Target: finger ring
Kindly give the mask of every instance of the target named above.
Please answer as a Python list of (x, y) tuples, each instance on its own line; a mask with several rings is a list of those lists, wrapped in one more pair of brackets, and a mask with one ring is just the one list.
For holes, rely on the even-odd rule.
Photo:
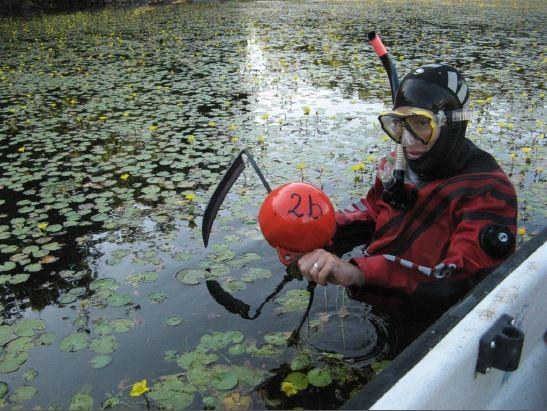
[(320, 269), (319, 268), (318, 263), (316, 262), (313, 264), (313, 268), (316, 270)]

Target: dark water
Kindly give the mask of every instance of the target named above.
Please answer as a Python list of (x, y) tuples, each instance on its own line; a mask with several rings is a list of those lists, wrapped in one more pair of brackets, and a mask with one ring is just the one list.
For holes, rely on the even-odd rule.
[[(6, 407), (99, 407), (111, 396), (124, 407), (146, 408), (146, 398), (129, 396), (132, 384), (145, 378), (152, 391), (146, 395), (152, 407), (200, 408), (205, 404), (228, 409), (263, 408), (336, 408), (371, 378), (426, 325), (410, 321), (386, 305), (347, 298), (342, 289), (318, 287), (298, 346), (287, 348), (287, 338), (301, 320), (308, 301), (305, 282), (292, 279), (252, 322), (226, 310), (209, 293), (205, 280), (214, 280), (254, 311), (286, 274), (274, 251), (262, 239), (255, 218), (265, 193), (253, 171), (246, 171), (233, 188), (215, 222), (208, 250), (201, 245), (201, 215), (216, 184), (240, 148), (250, 147), (272, 186), (303, 179), (323, 187), (337, 208), (364, 194), (373, 181), (376, 162), (391, 149), (375, 118), (390, 102), (385, 74), (365, 39), (371, 29), (379, 30), (403, 74), (415, 66), (442, 60), (458, 66), (467, 77), (477, 118), (467, 135), (497, 158), (514, 182), (519, 196), (520, 243), (545, 226), (544, 121), (545, 11), (541, 2), (481, 4), (474, 2), (402, 2), (376, 4), (263, 2), (214, 5), (186, 5), (0, 21), (0, 298), (2, 321), (0, 328), (0, 379), (8, 390), (1, 400)], [(290, 397), (282, 391), (282, 383), (294, 371), (309, 384)]]

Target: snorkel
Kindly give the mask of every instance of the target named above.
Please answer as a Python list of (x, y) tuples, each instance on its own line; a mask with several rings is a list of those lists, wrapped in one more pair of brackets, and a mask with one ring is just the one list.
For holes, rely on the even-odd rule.
[[(382, 200), (396, 208), (406, 210), (411, 208), (415, 201), (414, 195), (409, 197), (405, 192), (404, 187), (405, 170), (406, 166), (402, 144), (398, 143), (396, 146), (396, 156), (392, 178), (388, 182), (384, 183), (384, 189), (382, 193)], [(368, 33), (368, 41), (380, 59), (387, 73), (391, 89), (392, 101), (394, 103), (396, 94), (399, 87), (399, 81), (395, 65), (391, 59), (388, 52), (381, 39), (374, 30)]]

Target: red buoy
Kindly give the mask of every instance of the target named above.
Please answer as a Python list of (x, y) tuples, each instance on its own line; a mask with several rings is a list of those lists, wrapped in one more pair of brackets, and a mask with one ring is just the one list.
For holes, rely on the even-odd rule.
[(278, 187), (268, 194), (260, 209), (258, 217), (259, 224), (264, 237), (271, 246), (277, 248), (282, 264), (288, 264), (292, 261), (295, 254), (306, 253), (325, 246), (330, 243), (336, 229), (335, 214), (334, 208), (328, 197), (324, 192), (308, 183), (290, 183)]

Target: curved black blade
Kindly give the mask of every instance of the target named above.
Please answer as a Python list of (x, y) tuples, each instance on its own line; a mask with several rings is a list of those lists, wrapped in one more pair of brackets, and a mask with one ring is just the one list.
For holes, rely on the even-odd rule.
[(226, 308), (229, 312), (240, 315), (243, 319), (250, 319), (249, 313), (250, 307), (249, 305), (239, 300), (234, 297), (229, 293), (223, 289), (221, 285), (215, 280), (207, 280), (206, 285), (209, 292), (216, 302)]
[(202, 236), (205, 247), (207, 247), (212, 226), (219, 209), (227, 194), (239, 176), (245, 168), (245, 164), (242, 157), (244, 150), (237, 156), (216, 188), (207, 206), (202, 221)]
[(281, 282), (277, 286), (273, 292), (267, 296), (263, 302), (258, 307), (253, 315), (249, 315), (250, 306), (242, 301), (232, 296), (229, 292), (225, 291), (217, 281), (213, 280), (207, 280), (206, 285), (208, 290), (215, 300), (218, 303), (226, 308), (229, 312), (240, 315), (242, 318), (252, 320), (257, 318), (261, 313), (262, 308), (283, 289), (286, 284), (294, 278), (289, 275), (285, 274)]
[(308, 284), (307, 289), (309, 292), (309, 299), (307, 307), (304, 314), (301, 319), (299, 324), (293, 331), (290, 336), (287, 340), (287, 346), (290, 347), (295, 345), (299, 343), (300, 337), (300, 332), (302, 327), (309, 315), (310, 310), (313, 303), (314, 296), (314, 292), (316, 287), (316, 283), (311, 280)]

